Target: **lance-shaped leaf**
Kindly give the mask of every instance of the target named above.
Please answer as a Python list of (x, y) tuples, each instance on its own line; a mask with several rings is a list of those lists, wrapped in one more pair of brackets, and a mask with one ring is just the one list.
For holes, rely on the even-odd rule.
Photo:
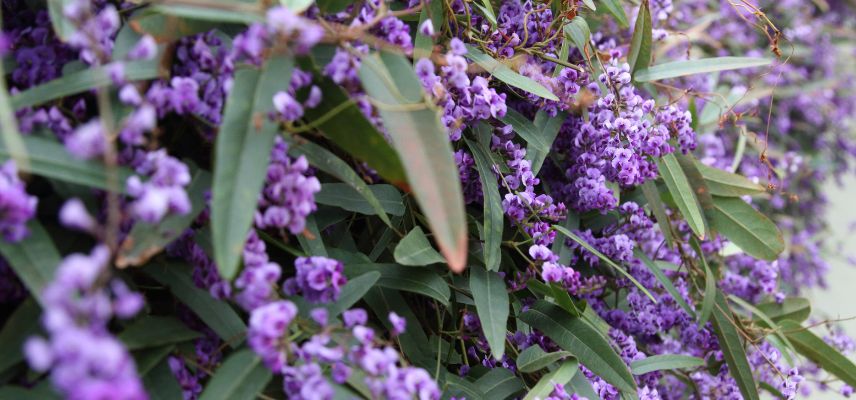
[(707, 230), (705, 217), (698, 199), (675, 155), (670, 153), (658, 160), (657, 164), (661, 175), (678, 209), (684, 217), (692, 230), (697, 236), (703, 239)]
[(803, 328), (799, 323), (789, 320), (783, 320), (779, 324), (783, 332), (788, 338), (797, 350), (801, 354), (818, 365), (824, 370), (834, 375), (850, 386), (856, 386), (856, 365), (839, 351), (828, 344), (823, 340), (806, 328)]
[(467, 144), (473, 155), (479, 175), (483, 194), (484, 224), (484, 256), (486, 269), (498, 272), (501, 259), (501, 245), (504, 222), (504, 217), (498, 183), (492, 169), (493, 163), (486, 145), (465, 139)]
[(350, 308), (362, 298), (375, 284), (379, 279), (381, 275), (379, 272), (370, 272), (349, 280), (347, 284), (342, 289), (339, 298), (334, 302), (326, 306), (330, 318), (334, 318), (345, 311)]
[(230, 355), (216, 371), (200, 396), (200, 400), (255, 399), (271, 379), (272, 375), (271, 371), (262, 363), (260, 358), (252, 351), (248, 349), (244, 349)]
[(495, 359), (501, 360), (504, 354), (507, 328), (507, 322), (509, 314), (509, 298), (504, 280), (495, 272), (477, 266), (470, 269), (469, 286), (476, 306), (476, 310), (492, 354)]
[(572, 317), (558, 306), (542, 301), (538, 302), (518, 317), (524, 322), (548, 336), (561, 348), (572, 353), (590, 370), (623, 392), (628, 393), (636, 393), (635, 381), (621, 358), (606, 340), (590, 325), (581, 319)]
[(601, 2), (605, 7), (608, 12), (613, 16), (620, 27), (625, 28), (629, 27), (629, 23), (625, 12), (620, 0), (601, 0)]
[(73, 2), (69, 0), (47, 0), (48, 12), (54, 32), (62, 41), (67, 42), (72, 34), (74, 33), (75, 29), (69, 20), (65, 17), (64, 12), (66, 6)]
[(164, 400), (175, 399), (183, 397), (182, 387), (178, 383), (176, 376), (172, 371), (168, 360), (163, 360), (157, 364), (146, 373), (141, 375), (142, 381), (150, 400)]
[(555, 370), (543, 375), (536, 385), (530, 390), (524, 398), (524, 400), (532, 400), (546, 398), (554, 389), (556, 385), (563, 386), (569, 382), (578, 372), (579, 368), (579, 362), (575, 359), (571, 359), (564, 362)]
[(745, 400), (759, 400), (758, 391), (752, 374), (752, 370), (748, 362), (744, 346), (734, 322), (734, 317), (724, 296), (721, 292), (717, 290), (715, 306), (712, 315), (712, 323), (728, 368), (731, 375), (735, 380)]
[(657, 221), (657, 223), (670, 249), (674, 247), (674, 235), (669, 218), (665, 211), (665, 208), (656, 184), (652, 181), (646, 181), (641, 186), (644, 196), (647, 201), (650, 208)]
[(193, 282), (189, 268), (185, 265), (175, 264), (168, 264), (164, 265), (150, 265), (144, 269), (145, 273), (169, 289), (171, 293), (189, 308), (225, 342), (234, 347), (241, 342), (236, 340), (245, 334), (246, 328), (241, 318), (227, 303), (213, 298), (208, 291), (198, 288)]
[[(91, 89), (109, 86), (113, 83), (108, 72), (110, 66), (96, 66), (65, 75), (61, 77), (23, 91), (11, 97), (12, 109), (19, 109), (33, 106), (86, 91)], [(159, 76), (159, 61), (157, 57), (153, 60), (129, 61), (124, 63), (124, 77), (129, 81), (154, 79)]]
[[(95, 160), (81, 160), (71, 156), (61, 143), (52, 138), (30, 135), (21, 138), (26, 150), (27, 164), (20, 166), (19, 171), (25, 172), (65, 182), (106, 190), (111, 190), (108, 184), (106, 169), (103, 163)], [(124, 194), (125, 188), (124, 182), (133, 172), (126, 167), (117, 167), (119, 180), (122, 184), (116, 189)], [(13, 150), (0, 141), (0, 159), (5, 160), (19, 157)]]
[(691, 245), (701, 263), (702, 269), (704, 273), (704, 294), (702, 298), (702, 306), (698, 323), (700, 328), (703, 328), (707, 322), (714, 308), (716, 297), (716, 280), (712, 271), (708, 264), (697, 238), (691, 236), (690, 241)]
[(277, 90), (287, 87), (293, 67), (293, 61), (289, 56), (276, 55), (263, 64), (262, 70), (251, 68), (238, 71), (235, 75), (234, 83), (226, 101), (223, 121), (216, 140), (214, 180), (212, 191), (211, 212), (214, 253), (219, 272), (225, 279), (230, 280), (235, 276), (246, 237), (252, 223), (253, 213), (266, 176), (266, 172), (277, 129), (276, 124), (268, 119), (267, 114), (273, 107), (272, 99)]
[(527, 373), (535, 372), (540, 370), (559, 360), (572, 356), (572, 354), (566, 351), (558, 351), (548, 353), (541, 349), (541, 347), (536, 345), (527, 348), (519, 354), (516, 361), (518, 369), (522, 372)]
[(30, 232), (26, 238), (17, 243), (10, 243), (4, 240), (0, 240), (0, 252), (29, 291), (42, 304), (42, 296), (43, 289), (52, 279), (55, 271), (61, 260), (60, 255), (48, 233), (38, 220), (34, 219), (26, 224)]
[(364, 57), (359, 73), (365, 89), (377, 108), (404, 164), (408, 182), (425, 217), (437, 243), (451, 270), (461, 272), (466, 267), (467, 249), (467, 229), (461, 185), (448, 136), (439, 116), (439, 110), (425, 101), (425, 95), (410, 62), (401, 55), (385, 52)]
[(392, 146), (365, 117), (352, 99), (336, 84), (331, 79), (323, 78), (314, 82), (321, 90), (324, 95), (318, 107), (305, 109), (304, 118), (319, 130), (337, 146), (352, 156), (368, 164), (382, 177), (390, 183), (400, 187), (406, 187), (406, 177), (404, 169), (398, 154)]
[(647, 82), (679, 77), (698, 74), (716, 72), (739, 69), (765, 66), (772, 63), (772, 59), (747, 57), (719, 57), (712, 58), (678, 61), (655, 65), (648, 68), (639, 70), (633, 78), (638, 82)]
[(465, 56), (477, 64), (487, 72), (501, 81), (509, 85), (552, 101), (559, 101), (555, 94), (541, 84), (530, 78), (522, 75), (516, 72), (501, 62), (482, 52), (477, 48), (467, 44), (467, 53)]
[(22, 351), (23, 345), (27, 339), (38, 331), (40, 322), (39, 319), (40, 309), (37, 303), (31, 297), (21, 303), (11, 314), (7, 319), (0, 332), (0, 373), (4, 373), (9, 368), (22, 361), (24, 357)]
[(522, 390), (524, 388), (521, 380), (507, 369), (501, 368), (493, 368), (478, 379), (475, 383), (479, 390), (484, 394), (484, 398), (502, 400), (507, 398)]
[[(549, 150), (552, 146), (556, 138), (561, 127), (567, 116), (564, 112), (558, 112), (556, 116), (551, 117), (543, 110), (539, 110), (536, 114), (533, 123), (537, 133), (544, 142)], [(539, 150), (527, 148), (526, 159), (531, 162), (532, 173), (537, 175), (550, 151), (544, 152)]]
[(319, 192), (315, 194), (315, 203), (334, 206), (367, 215), (378, 215), (384, 217), (388, 220), (387, 213), (397, 216), (404, 216), (405, 208), (401, 194), (394, 186), (386, 184), (367, 185), (358, 189), (344, 183), (324, 183)]
[(766, 188), (751, 181), (744, 176), (728, 172), (714, 167), (710, 167), (696, 161), (696, 166), (701, 173), (710, 191), (711, 195), (727, 197), (738, 197), (746, 195), (755, 195), (764, 193)]
[[(19, 169), (28, 169), (28, 162), (26, 148), (18, 128), (17, 120), (13, 111), (5, 79), (0, 80), (0, 137), (4, 148), (9, 149)], [(0, 64), (0, 77), (6, 77), (5, 65)], [(1, 57), (5, 62), (5, 57)]]
[(659, 282), (673, 298), (676, 303), (688, 314), (693, 317), (695, 317), (695, 311), (683, 298), (669, 278), (665, 276), (660, 267), (654, 262), (643, 252), (638, 248), (634, 250), (634, 257), (642, 261)]
[(646, 358), (631, 362), (631, 370), (634, 375), (640, 375), (655, 371), (677, 369), (694, 368), (705, 365), (705, 361), (701, 358), (677, 354), (651, 355)]
[(571, 40), (581, 53), (583, 53), (590, 40), (591, 33), (590, 28), (586, 20), (580, 16), (575, 16), (564, 28), (564, 35), (570, 38)]
[(792, 320), (796, 322), (801, 322), (806, 320), (809, 316), (811, 312), (811, 305), (809, 300), (805, 298), (798, 298), (787, 298), (781, 303), (773, 302), (758, 304), (757, 308), (763, 312), (771, 319), (776, 322), (779, 322), (786, 319)]
[(431, 245), (421, 228), (422, 227), (416, 226), (399, 242), (394, 251), (394, 258), (399, 264), (411, 266), (420, 266), (438, 263), (442, 263), (444, 259)]
[(652, 44), (652, 20), (648, 0), (643, 0), (641, 4), (635, 25), (633, 35), (632, 35), (628, 60), (631, 70), (631, 74), (635, 75), (637, 71), (648, 68), (651, 60)]
[(785, 247), (784, 241), (781, 233), (773, 222), (764, 215), (739, 198), (713, 196), (714, 207), (708, 214), (712, 227), (748, 254), (754, 257), (770, 261), (775, 260)]
[(345, 274), (349, 277), (362, 275), (375, 270), (381, 274), (376, 286), (415, 293), (430, 297), (437, 300), (444, 305), (448, 305), (451, 294), (448, 284), (435, 272), (429, 269), (406, 267), (396, 264), (375, 264), (371, 263), (361, 264), (345, 264)]
[(130, 350), (134, 350), (155, 347), (187, 341), (197, 338), (201, 335), (199, 332), (189, 328), (182, 322), (176, 318), (164, 316), (145, 316), (137, 320), (120, 333), (118, 337), (125, 345)]
[[(420, 18), (417, 26), (421, 27), (424, 22), (430, 19), (434, 32), (440, 32), (445, 21), (444, 2), (428, 2), (423, 8), (420, 14)], [(432, 54), (435, 41), (433, 37), (425, 35), (418, 31), (414, 42), (413, 57), (414, 60), (418, 60), (421, 58), (429, 58)]]

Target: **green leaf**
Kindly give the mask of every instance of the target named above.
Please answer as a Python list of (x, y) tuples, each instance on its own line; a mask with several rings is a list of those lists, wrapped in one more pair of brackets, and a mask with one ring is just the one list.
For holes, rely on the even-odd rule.
[[(628, 59), (631, 69), (631, 74), (635, 75), (640, 70), (648, 68), (651, 62), (652, 44), (652, 22), (648, 0), (643, 0), (640, 7), (631, 41)], [(623, 12), (623, 9), (619, 4), (617, 8)], [(605, 1), (609, 4), (610, 0)]]
[(705, 360), (695, 357), (677, 354), (651, 355), (646, 358), (631, 362), (631, 372), (635, 375), (642, 375), (653, 371), (677, 369), (693, 368), (705, 365)]
[[(420, 18), (417, 27), (421, 27), (425, 20), (430, 19), (433, 27), (434, 32), (440, 32), (443, 26), (445, 17), (444, 12), (443, 2), (429, 2), (423, 8), (420, 14)], [(420, 32), (417, 32), (414, 45), (413, 54), (414, 61), (424, 58), (430, 58), (435, 42), (434, 38), (424, 35)]]
[(490, 0), (479, 0), (482, 4), (473, 3), (481, 10), (483, 14), (491, 24), (491, 25), (495, 27), (497, 23), (497, 19), (495, 14)]
[(492, 170), (493, 163), (486, 145), (465, 139), (474, 159), (479, 174), (483, 195), (484, 225), (484, 255), (486, 268), (491, 271), (499, 271), (501, 259), (501, 245), (504, 223), (504, 213), (502, 207), (502, 201), (497, 180)]
[(364, 57), (359, 72), (364, 88), (376, 106), (392, 139), (404, 163), (409, 185), (423, 213), (436, 242), (452, 271), (460, 273), (466, 267), (467, 249), (467, 229), (463, 198), (458, 171), (445, 127), (441, 123), (438, 110), (431, 104), (426, 103), (424, 93), (410, 62), (401, 55), (384, 52)]
[(601, 0), (606, 9), (615, 19), (621, 28), (629, 28), (629, 23), (625, 12), (623, 6), (619, 0)]
[[(259, 12), (250, 11), (249, 7), (241, 7), (241, 2), (237, 1), (228, 3), (224, 2), (224, 6), (233, 6), (231, 10), (224, 7), (198, 6), (182, 4), (156, 4), (148, 8), (152, 11), (170, 16), (178, 17), (182, 19), (192, 21), (174, 21), (174, 25), (181, 25), (182, 27), (176, 26), (176, 31), (182, 32), (182, 36), (186, 36), (186, 33), (198, 31), (203, 33), (203, 29), (208, 26), (192, 20), (196, 20), (225, 23), (248, 24), (264, 21), (264, 16)], [(153, 26), (142, 23), (140, 29), (143, 30)], [(188, 25), (194, 30), (191, 31), (184, 31)], [(180, 36), (170, 37), (178, 39)]]
[[(399, 187), (406, 187), (406, 175), (399, 156), (391, 145), (364, 116), (355, 103), (339, 86), (329, 79), (316, 79), (313, 83), (319, 87), (324, 95), (318, 107), (305, 109), (304, 118), (315, 126), (338, 147), (354, 157), (366, 163), (388, 182)], [(349, 180), (341, 179), (347, 183)]]
[[(12, 96), (11, 101), (13, 109), (17, 110), (22, 108), (35, 106), (68, 96), (81, 93), (91, 89), (105, 87), (112, 85), (112, 81), (108, 74), (108, 66), (95, 66), (76, 72), (67, 74), (61, 77), (33, 87)], [(131, 81), (152, 79), (160, 76), (159, 61), (156, 57), (154, 60), (129, 61), (123, 63), (126, 80)]]
[(541, 300), (518, 317), (524, 322), (548, 336), (561, 348), (574, 354), (580, 362), (593, 372), (623, 392), (630, 393), (636, 393), (635, 381), (621, 358), (606, 340), (589, 324), (578, 318), (573, 318), (559, 307)]
[(746, 195), (755, 195), (765, 193), (764, 187), (751, 181), (743, 176), (735, 174), (713, 167), (706, 166), (700, 162), (696, 161), (696, 166), (701, 173), (712, 195), (727, 197), (738, 197)]
[(61, 257), (50, 236), (38, 220), (34, 219), (26, 224), (30, 232), (28, 236), (20, 242), (13, 244), (0, 239), (0, 252), (29, 291), (43, 305), (42, 295), (44, 287), (51, 282), (55, 271), (61, 261)]
[(787, 338), (781, 331), (779, 325), (774, 321), (765, 313), (756, 307), (736, 295), (729, 295), (728, 299), (737, 304), (749, 312), (759, 324), (767, 328), (774, 329), (771, 333), (773, 337), (767, 336), (767, 340), (773, 345), (778, 347), (780, 351), (787, 361), (792, 364), (789, 353), (784, 350), (784, 347), (788, 348), (794, 354), (796, 350)]
[(596, 399), (600, 397), (594, 390), (589, 380), (585, 376), (584, 374), (578, 374), (580, 373), (574, 375), (574, 376), (571, 380), (567, 385), (573, 392), (578, 394), (582, 397), (589, 399)]
[(673, 284), (671, 280), (668, 279), (657, 264), (650, 259), (646, 254), (639, 249), (634, 249), (634, 257), (642, 261), (643, 263), (672, 297), (677, 304), (689, 315), (695, 319), (695, 311), (684, 299)]
[(163, 360), (147, 373), (141, 376), (144, 387), (151, 400), (166, 400), (179, 399), (183, 398), (183, 394), (182, 389), (173, 373), (167, 360)]
[(69, 20), (65, 17), (64, 12), (66, 6), (73, 1), (65, 0), (47, 0), (48, 12), (54, 32), (63, 42), (67, 42), (76, 29)]
[(828, 344), (823, 340), (806, 328), (804, 328), (798, 323), (791, 320), (783, 320), (779, 322), (783, 332), (793, 344), (799, 353), (820, 366), (824, 370), (834, 375), (850, 386), (856, 386), (856, 365), (839, 351)]
[(233, 309), (225, 302), (215, 299), (205, 290), (197, 288), (191, 279), (189, 267), (175, 263), (162, 265), (149, 265), (144, 269), (145, 273), (163, 285), (168, 287), (172, 294), (188, 307), (225, 342), (234, 348), (239, 342), (235, 340), (245, 335), (246, 327), (243, 321)]
[(444, 258), (433, 248), (422, 230), (420, 226), (416, 226), (399, 242), (394, 251), (394, 258), (399, 264), (411, 266), (420, 266), (445, 262)]
[(505, 351), (505, 343), (509, 310), (509, 297), (504, 280), (495, 272), (489, 271), (480, 267), (472, 267), (470, 271), (469, 285), (480, 321), (489, 346), (495, 359), (501, 360)]
[[(556, 116), (550, 117), (544, 110), (539, 110), (536, 114), (533, 122), (538, 135), (545, 143), (548, 149), (551, 148), (560, 129), (567, 116), (564, 112), (558, 112)], [(542, 152), (536, 148), (527, 149), (526, 159), (531, 162), (531, 169), (533, 174), (537, 175), (543, 165), (549, 152)]]
[(582, 247), (593, 254), (605, 263), (614, 269), (628, 279), (652, 300), (652, 302), (657, 303), (656, 298), (634, 277), (608, 257), (592, 246), (583, 239), (569, 230), (559, 225), (553, 225), (553, 229), (577, 243)]
[(670, 248), (674, 248), (674, 236), (669, 218), (666, 212), (656, 184), (652, 181), (646, 181), (641, 186), (644, 196), (647, 201), (650, 208), (656, 219), (661, 232), (662, 232), (667, 243)]
[(305, 232), (308, 232), (308, 235), (298, 235), (297, 237), (302, 249), (307, 254), (319, 256), (326, 256), (328, 255), (318, 227), (315, 221), (315, 215), (310, 214), (310, 215), (306, 217), (305, 224)]
[(500, 119), (504, 123), (511, 125), (515, 133), (525, 140), (529, 145), (527, 148), (527, 152), (531, 149), (545, 154), (549, 152), (549, 146), (543, 139), (540, 134), (539, 130), (535, 127), (534, 123), (513, 109), (509, 109), (506, 113), (506, 115)]
[(541, 349), (539, 345), (534, 345), (527, 348), (518, 355), (517, 362), (518, 369), (522, 372), (527, 373), (532, 373), (540, 370), (559, 360), (572, 356), (571, 353), (564, 351), (560, 351), (548, 353)]
[(731, 375), (735, 380), (745, 400), (759, 400), (758, 391), (752, 374), (752, 370), (747, 360), (744, 347), (733, 321), (734, 317), (724, 296), (721, 292), (717, 291), (714, 311), (712, 320), (714, 331), (717, 337), (728, 368)]
[(200, 396), (200, 400), (227, 400), (256, 399), (258, 395), (272, 378), (272, 373), (251, 350), (245, 349), (231, 354), (216, 371)]
[(509, 85), (552, 101), (559, 101), (559, 99), (548, 89), (531, 78), (522, 75), (516, 72), (501, 62), (482, 52), (477, 48), (467, 44), (467, 53), (465, 56), (481, 67), (488, 73), (503, 82)]
[(211, 176), (206, 170), (198, 169), (187, 189), (192, 207), (190, 212), (184, 215), (169, 215), (157, 224), (150, 224), (143, 222), (137, 222), (123, 242), (116, 259), (116, 265), (121, 268), (132, 266), (139, 266), (145, 264), (150, 258), (159, 253), (170, 243), (180, 236), (206, 206), (206, 194), (210, 188)]
[(677, 61), (656, 65), (648, 68), (639, 70), (633, 78), (638, 82), (647, 82), (679, 77), (698, 74), (764, 66), (772, 64), (773, 59), (746, 57), (717, 57), (711, 58)]
[(564, 28), (564, 35), (570, 39), (579, 50), (582, 54), (590, 40), (591, 33), (590, 28), (586, 20), (580, 16), (575, 16)]
[(0, 399), (7, 400), (47, 400), (60, 399), (56, 392), (52, 390), (50, 384), (46, 385), (38, 385), (32, 388), (26, 388), (22, 386), (17, 386), (7, 385), (0, 388)]
[(325, 13), (333, 14), (344, 10), (348, 5), (352, 4), (352, 2), (347, 0), (318, 0), (317, 3), (319, 9)]
[(798, 298), (786, 298), (781, 304), (773, 302), (758, 304), (757, 308), (764, 313), (771, 319), (776, 322), (780, 322), (784, 320), (792, 320), (799, 323), (805, 321), (809, 316), (811, 312), (811, 305), (809, 299), (797, 297)]
[(357, 303), (376, 283), (381, 278), (380, 272), (372, 271), (349, 280), (347, 284), (342, 289), (338, 299), (327, 307), (329, 318), (334, 318)]
[(701, 239), (705, 239), (706, 225), (706, 221), (700, 204), (688, 180), (675, 155), (670, 153), (658, 160), (657, 164), (661, 175), (678, 209), (684, 217), (692, 230)]
[(699, 241), (694, 237), (690, 237), (690, 243), (698, 258), (701, 262), (705, 275), (705, 279), (704, 294), (702, 300), (702, 306), (698, 324), (700, 328), (703, 328), (711, 315), (716, 298), (716, 280), (712, 271), (708, 264), (700, 245)]
[(173, 317), (161, 316), (146, 316), (137, 320), (121, 332), (118, 337), (125, 345), (130, 350), (136, 350), (145, 348), (158, 347), (163, 345), (184, 342), (197, 338), (202, 335), (197, 331), (191, 329), (179, 320)]
[(265, 180), (268, 163), (277, 130), (276, 124), (267, 118), (267, 112), (273, 108), (272, 99), (277, 90), (288, 86), (294, 61), (289, 57), (277, 55), (265, 62), (261, 70), (250, 68), (236, 72), (233, 85), (225, 104), (223, 121), (216, 139), (216, 153), (211, 205), (211, 220), (215, 260), (222, 277), (229, 281), (236, 275), (241, 254), (250, 228), (257, 201)]
[[(322, 185), (321, 190), (315, 194), (315, 199), (318, 204), (322, 204), (339, 207), (346, 210), (368, 215), (388, 215), (403, 216), (405, 209), (400, 192), (393, 186), (387, 184), (365, 185), (365, 188), (357, 189), (345, 183), (327, 183)], [(371, 204), (376, 201), (376, 205)]]
[(454, 374), (444, 374), (443, 399), (447, 399), (451, 400), (452, 397), (466, 399), (485, 399), (484, 395), (474, 383), (467, 380)]
[[(23, 156), (27, 158), (27, 165), (19, 165), (20, 171), (29, 173), (60, 181), (106, 190), (112, 190), (109, 186), (105, 167), (103, 163), (93, 160), (80, 160), (71, 156), (62, 144), (51, 138), (31, 135), (21, 137), (26, 150), (24, 154), (18, 154), (0, 141), (0, 159), (5, 160), (12, 158), (17, 159)], [(126, 167), (117, 167), (121, 185), (117, 188), (120, 193), (126, 192), (124, 182), (133, 172)]]
[(773, 222), (764, 215), (739, 198), (713, 196), (714, 207), (711, 211), (709, 217), (712, 227), (744, 251), (749, 255), (764, 260), (775, 260), (785, 247), (784, 241), (781, 233)]
[(427, 269), (404, 267), (397, 264), (346, 264), (345, 273), (348, 277), (360, 275), (374, 271), (380, 272), (381, 276), (377, 282), (377, 286), (411, 292), (434, 298), (444, 305), (448, 306), (451, 294), (447, 283), (434, 271)]
[(478, 379), (475, 384), (481, 391), (484, 395), (484, 399), (490, 399), (503, 400), (519, 392), (524, 389), (523, 384), (520, 379), (508, 370), (503, 368), (493, 368)]
[(15, 309), (8, 318), (0, 331), (0, 374), (4, 373), (7, 369), (24, 360), (22, 349), (24, 342), (32, 335), (38, 332), (39, 324), (39, 317), (40, 309), (37, 303), (29, 298)]
[[(12, 108), (8, 90), (5, 79), (0, 80), (0, 136), (2, 136), (2, 143), (4, 148), (9, 149), (19, 170), (29, 169), (29, 163), (26, 148), (18, 128), (18, 123)], [(4, 62), (0, 65), (0, 77), (6, 77), (6, 72), (5, 57), (2, 57)]]
[(555, 385), (559, 385), (563, 386), (568, 383), (579, 370), (579, 362), (575, 359), (571, 359), (564, 362), (555, 370), (543, 375), (537, 383), (527, 394), (523, 400), (533, 400), (547, 397), (554, 389)]

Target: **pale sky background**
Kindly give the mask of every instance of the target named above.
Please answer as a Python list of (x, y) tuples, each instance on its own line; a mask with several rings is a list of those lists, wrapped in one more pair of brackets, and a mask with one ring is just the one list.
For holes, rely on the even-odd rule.
[[(840, 187), (833, 182), (828, 183), (825, 192), (829, 197), (831, 205), (825, 218), (830, 224), (830, 239), (826, 251), (826, 258), (833, 267), (827, 277), (828, 288), (815, 290), (808, 294), (813, 306), (812, 317), (843, 318), (856, 316), (856, 267), (848, 264), (844, 258), (849, 255), (856, 255), (856, 232), (851, 232), (849, 226), (856, 218), (856, 177), (850, 175), (844, 181), (844, 185)], [(839, 394), (826, 392), (828, 393), (817, 393), (811, 397), (812, 400), (843, 399)], [(840, 322), (851, 337), (856, 336), (856, 319)], [(842, 251), (837, 251), (837, 246), (840, 242)]]

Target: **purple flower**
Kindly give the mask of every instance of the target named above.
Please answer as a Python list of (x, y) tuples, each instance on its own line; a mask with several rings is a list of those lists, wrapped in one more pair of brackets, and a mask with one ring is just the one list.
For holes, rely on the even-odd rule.
[(367, 321), (367, 314), (365, 310), (361, 308), (352, 308), (354, 309), (346, 310), (343, 314), (343, 318), (345, 326), (349, 328), (353, 327), (357, 325), (364, 325)]
[(390, 322), (392, 326), (392, 335), (395, 336), (399, 335), (405, 331), (406, 325), (406, 320), (394, 312), (390, 312), (388, 316)]
[(106, 149), (106, 132), (100, 120), (93, 120), (76, 128), (72, 134), (65, 138), (65, 146), (71, 155), (80, 159), (90, 159), (101, 156)]
[(290, 295), (302, 294), (304, 298), (313, 303), (326, 303), (337, 300), (342, 288), (347, 281), (343, 273), (343, 264), (337, 260), (318, 256), (298, 257), (295, 261), (296, 275), (285, 282), (285, 292)]
[(430, 18), (423, 21), (423, 22), (419, 27), (419, 33), (425, 36), (430, 36), (428, 37), (434, 36), (434, 29), (433, 24)]
[(85, 206), (81, 200), (77, 198), (73, 198), (66, 201), (63, 205), (60, 211), (59, 218), (60, 222), (66, 227), (83, 231), (92, 231), (96, 226), (96, 221), (88, 212)]
[(17, 242), (25, 238), (29, 233), (26, 223), (35, 216), (38, 199), (34, 196), (29, 196), (25, 190), (24, 184), (17, 175), (17, 168), (13, 160), (8, 160), (0, 168), (0, 231), (6, 241)]
[(257, 308), (251, 312), (247, 336), (249, 346), (260, 356), (267, 367), (274, 371), (281, 371), (286, 364), (286, 355), (282, 339), (287, 337), (288, 329), (291, 322), (297, 314), (297, 308), (291, 301), (276, 301)]

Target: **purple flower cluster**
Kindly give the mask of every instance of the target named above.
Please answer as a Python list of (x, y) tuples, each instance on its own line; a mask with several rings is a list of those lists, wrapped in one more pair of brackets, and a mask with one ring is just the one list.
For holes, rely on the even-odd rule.
[(282, 138), (277, 138), (271, 156), (271, 162), (268, 167), (266, 183), (259, 198), (259, 206), (255, 214), (255, 225), (261, 229), (273, 228), (280, 229), (285, 229), (294, 234), (299, 234), (304, 230), (306, 217), (317, 208), (313, 197), (321, 188), (320, 183), (310, 171), (306, 158), (301, 155), (295, 159), (288, 156), (288, 146)]
[(498, 94), (495, 89), (488, 86), (488, 80), (481, 76), (477, 76), (471, 79), (467, 73), (468, 64), (463, 55), (467, 52), (466, 48), (460, 40), (453, 38), (450, 44), (450, 52), (444, 56), (446, 65), (441, 67), (439, 77), (436, 73), (434, 64), (429, 59), (421, 59), (415, 64), (416, 72), (425, 90), (443, 110), (442, 121), (447, 128), (452, 141), (458, 141), (465, 126), (481, 120), (503, 117), (506, 113), (505, 94)]
[(142, 384), (137, 375), (133, 359), (125, 348), (108, 330), (108, 324), (112, 316), (127, 319), (136, 314), (144, 305), (142, 296), (133, 292), (119, 279), (109, 280), (105, 286), (103, 277), (108, 273), (109, 251), (105, 246), (99, 245), (88, 255), (75, 253), (66, 257), (58, 267), (54, 279), (44, 290), (43, 297), (45, 313), (41, 319), (49, 339), (33, 336), (26, 342), (24, 350), (31, 367), (38, 371), (50, 371), (51, 380), (55, 387), (68, 398), (79, 399), (104, 398), (147, 399)]
[(145, 159), (136, 167), (137, 173), (149, 177), (144, 183), (137, 174), (129, 177), (126, 183), (128, 194), (136, 199), (131, 205), (132, 211), (136, 217), (145, 222), (154, 223), (159, 221), (169, 213), (184, 214), (190, 212), (191, 206), (189, 198), (185, 190), (191, 179), (188, 167), (168, 154), (162, 149), (146, 154)]
[(276, 298), (276, 287), (281, 275), (281, 268), (279, 264), (270, 261), (266, 249), (265, 243), (259, 238), (254, 230), (250, 230), (243, 252), (244, 269), (234, 282), (235, 287), (238, 291), (235, 296), (236, 301), (247, 311), (251, 311), (268, 303)]

